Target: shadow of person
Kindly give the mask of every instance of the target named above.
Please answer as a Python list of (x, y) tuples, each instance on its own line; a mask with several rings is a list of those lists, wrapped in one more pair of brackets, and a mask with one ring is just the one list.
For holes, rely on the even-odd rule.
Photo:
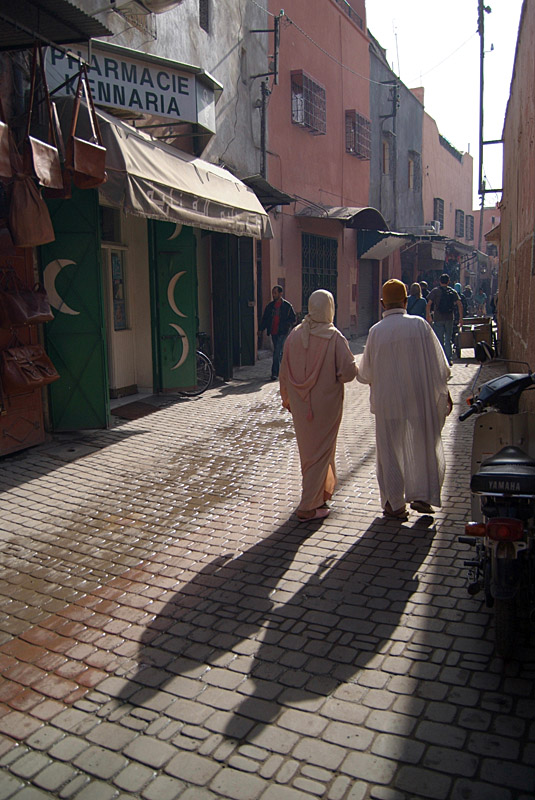
[(233, 739), (255, 741), (266, 727), (290, 708), (313, 711), (342, 684), (355, 682), (359, 673), (377, 656), (390, 650), (392, 641), (405, 642), (414, 631), (403, 628), (412, 611), (406, 609), (419, 584), (419, 575), (433, 539), (432, 518), (426, 517), (409, 526), (378, 518), (362, 533), (354, 529), (335, 534), (322, 531), (320, 521), (295, 528), (290, 522), (236, 557), (229, 553), (198, 567), (147, 628), (141, 644), (138, 667), (120, 695), (131, 704), (157, 710), (186, 724), (202, 724), (210, 716), (210, 729)]

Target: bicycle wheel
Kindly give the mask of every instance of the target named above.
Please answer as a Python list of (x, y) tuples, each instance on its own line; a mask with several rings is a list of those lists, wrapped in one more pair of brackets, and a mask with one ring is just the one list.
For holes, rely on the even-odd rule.
[(180, 390), (180, 394), (191, 397), (198, 396), (208, 389), (212, 384), (214, 376), (214, 369), (210, 360), (205, 354), (200, 351), (196, 351), (196, 386), (191, 389), (184, 390)]

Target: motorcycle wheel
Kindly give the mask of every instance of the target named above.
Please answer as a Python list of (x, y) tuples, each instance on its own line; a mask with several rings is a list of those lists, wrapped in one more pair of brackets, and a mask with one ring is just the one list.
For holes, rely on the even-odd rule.
[(516, 628), (515, 621), (515, 603), (514, 599), (495, 599), (494, 608), (495, 636), (496, 650), (497, 654), (503, 658), (509, 657), (514, 649)]

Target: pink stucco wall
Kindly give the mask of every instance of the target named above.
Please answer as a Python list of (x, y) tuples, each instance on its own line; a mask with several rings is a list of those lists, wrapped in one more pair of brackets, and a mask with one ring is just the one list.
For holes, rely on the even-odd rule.
[[(264, 295), (269, 291), (269, 286), (284, 278), (286, 285), (286, 296), (301, 312), (301, 232), (336, 238), (338, 242), (338, 326), (349, 332), (351, 316), (355, 316), (355, 300), (353, 286), (357, 284), (356, 232), (345, 228), (342, 223), (315, 219), (300, 219), (294, 215), (309, 203), (319, 203), (326, 206), (367, 206), (369, 194), (369, 161), (363, 161), (345, 152), (345, 111), (355, 109), (369, 120), (369, 59), (364, 0), (351, 0), (351, 5), (363, 19), (363, 29), (353, 22), (335, 0), (290, 0), (283, 5), (286, 15), (281, 24), (279, 59), (279, 84), (273, 86), (269, 101), (268, 180), (278, 188), (301, 199), (272, 216), (274, 238), (269, 244), (269, 265), (264, 265)], [(326, 135), (314, 135), (291, 122), (291, 74), (292, 70), (302, 70), (326, 89)], [(269, 10), (277, 15), (281, 5), (270, 0)]]
[(439, 233), (455, 239), (455, 209), (461, 209), (465, 214), (472, 214), (473, 192), (473, 158), (469, 153), (462, 153), (462, 163), (440, 143), (438, 126), (430, 114), (424, 113), (422, 166), (423, 182), (423, 197), (424, 219), (426, 223), (434, 219), (433, 212), (434, 197), (438, 197), (444, 200), (444, 226)]
[(504, 354), (511, 358), (528, 361), (535, 367), (535, 159), (535, 50), (532, 45), (535, 38), (535, 5), (531, 2), (524, 2), (521, 16), (510, 96), (507, 108), (504, 129), (503, 194), (500, 209), (501, 223), (499, 298), (499, 332)]

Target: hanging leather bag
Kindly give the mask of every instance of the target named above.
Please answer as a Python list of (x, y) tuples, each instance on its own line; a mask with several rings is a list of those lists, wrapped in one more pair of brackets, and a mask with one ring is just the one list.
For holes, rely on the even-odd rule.
[[(98, 186), (107, 180), (107, 175), (105, 169), (106, 148), (104, 147), (88, 79), (86, 65), (81, 64), (73, 111), (69, 140), (67, 145), (66, 162), (67, 167), (71, 170), (74, 184), (81, 189), (86, 189)], [(76, 136), (76, 129), (81, 105), (82, 91), (85, 93), (92, 133), (92, 141), (88, 141)]]
[(62, 162), (61, 172), (62, 176), (62, 188), (44, 188), (42, 192), (43, 196), (50, 199), (68, 199), (72, 197), (72, 177), (71, 172), (67, 167), (65, 162), (66, 156), (62, 132), (57, 110), (56, 104), (52, 102), (51, 104), (53, 120), (57, 138), (58, 148)]
[(10, 136), (10, 147), (11, 161), (14, 173), (9, 200), (8, 227), (14, 245), (22, 247), (32, 247), (50, 242), (55, 239), (55, 233), (47, 206), (41, 195), (32, 175), (25, 171), (22, 158), (16, 147), (12, 136)]
[(5, 118), (2, 104), (0, 98), (0, 177), (5, 178), (12, 178), (12, 170), (10, 158), (9, 138), (10, 134), (9, 128)]
[(45, 288), (40, 283), (36, 283), (33, 288), (27, 288), (18, 277), (13, 269), (7, 268), (0, 271), (0, 328), (10, 328), (53, 321), (54, 317)]
[[(41, 46), (36, 43), (33, 50), (31, 85), (23, 155), (25, 162), (26, 172), (30, 172), (32, 168), (41, 186), (59, 189), (63, 187), (63, 180), (50, 99), (44, 66), (42, 50)], [(38, 61), (48, 117), (48, 137), (50, 141), (44, 142), (30, 135), (31, 123), (35, 95)]]
[(13, 395), (25, 393), (41, 387), (59, 379), (59, 375), (41, 344), (32, 344), (24, 345), (16, 340), (16, 344), (0, 351), (1, 365), (1, 378), (4, 391), (6, 395)]

